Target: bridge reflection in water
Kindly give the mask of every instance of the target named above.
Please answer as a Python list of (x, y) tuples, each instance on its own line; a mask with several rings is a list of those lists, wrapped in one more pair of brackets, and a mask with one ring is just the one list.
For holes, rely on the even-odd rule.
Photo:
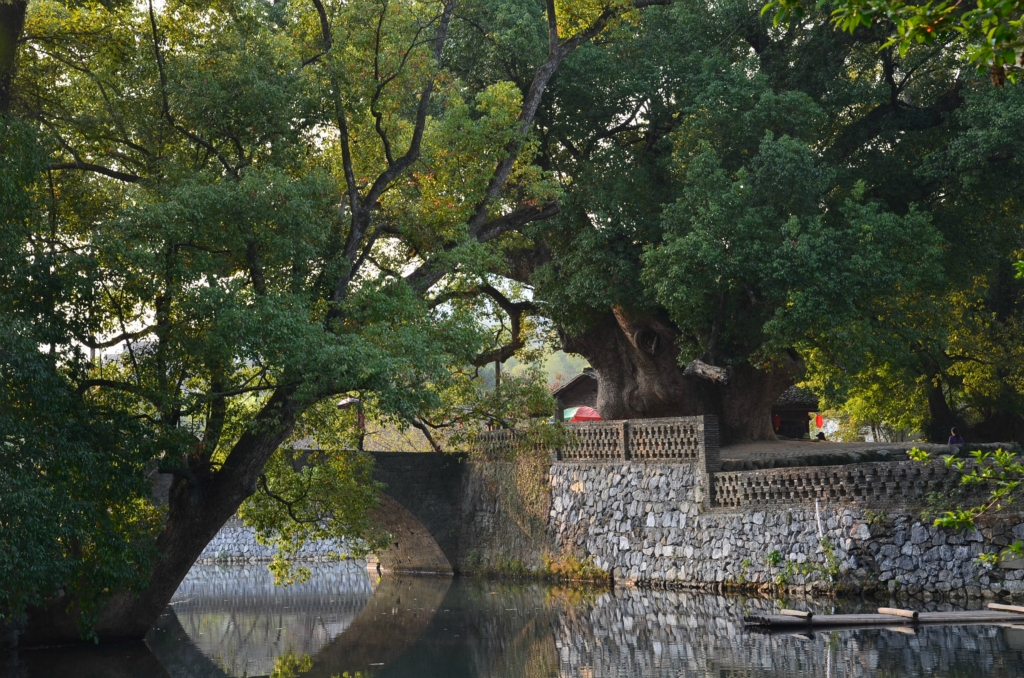
[[(543, 585), (432, 577), (384, 578), (374, 588), (360, 562), (318, 565), (308, 584), (276, 588), (264, 565), (195, 568), (146, 643), (171, 678), (211, 678), (271, 675), (284, 656), (308, 657), (296, 676), (322, 678), (360, 671), (376, 678), (454, 678), (570, 676), (604, 677), (692, 676), (787, 678), (818, 676), (830, 678), (986, 676), (996, 678), (1024, 675), (1024, 629), (989, 626), (924, 628), (917, 633), (891, 630), (844, 631), (807, 637), (748, 633), (740, 622), (742, 615), (775, 605), (766, 600), (628, 589), (605, 593), (556, 588)], [(122, 675), (144, 675), (128, 668)]]
[(510, 678), (582, 677), (792, 678), (961, 677), (1018, 678), (1024, 674), (1024, 628), (988, 626), (923, 628), (917, 633), (892, 630), (839, 631), (807, 637), (747, 633), (738, 622), (743, 614), (772, 604), (763, 600), (626, 589), (604, 594), (482, 580), (426, 578), (384, 579), (370, 596), (368, 581), (330, 571), (301, 589), (262, 589), (268, 580), (258, 568), (234, 568), (218, 574), (221, 588), (193, 589), (198, 594), (171, 607), (144, 645), (54, 648), (0, 657), (0, 675), (21, 678), (214, 678), (267, 675), (281, 667), (280, 657), (306, 656), (300, 671), (278, 673), (281, 677), (325, 678), (359, 671), (374, 678)]
[(419, 637), (450, 586), (450, 578), (389, 578), (376, 586), (372, 584), (362, 560), (337, 563), (310, 563), (311, 576), (308, 582), (285, 587), (276, 586), (265, 564), (194, 567), (180, 587), (168, 609), (146, 640), (171, 677), (246, 677), (271, 675), (281, 657), (314, 658), (314, 670), (306, 675), (327, 675), (364, 670), (391, 662)]

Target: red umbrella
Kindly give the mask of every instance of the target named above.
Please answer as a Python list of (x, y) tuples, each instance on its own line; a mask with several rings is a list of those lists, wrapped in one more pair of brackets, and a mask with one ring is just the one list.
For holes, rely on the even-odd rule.
[(581, 406), (574, 408), (570, 408), (565, 411), (565, 420), (571, 422), (594, 421), (598, 421), (603, 420), (596, 410), (587, 406)]

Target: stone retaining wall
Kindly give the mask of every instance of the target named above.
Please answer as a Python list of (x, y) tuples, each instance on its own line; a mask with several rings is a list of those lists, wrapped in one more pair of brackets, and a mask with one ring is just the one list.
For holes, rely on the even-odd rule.
[(784, 503), (751, 500), (740, 507), (711, 507), (700, 468), (694, 464), (560, 462), (551, 466), (550, 483), (552, 496), (549, 527), (560, 550), (590, 557), (598, 567), (613, 572), (615, 580), (647, 585), (696, 588), (781, 586), (806, 592), (839, 589), (853, 592), (879, 590), (924, 597), (993, 596), (1024, 591), (1024, 571), (982, 568), (974, 561), (988, 543), (1006, 543), (1013, 538), (1024, 538), (1024, 521), (1018, 516), (1001, 520), (984, 535), (980, 532), (960, 533), (932, 527), (907, 510), (883, 513), (860, 503), (824, 497), (804, 497)]

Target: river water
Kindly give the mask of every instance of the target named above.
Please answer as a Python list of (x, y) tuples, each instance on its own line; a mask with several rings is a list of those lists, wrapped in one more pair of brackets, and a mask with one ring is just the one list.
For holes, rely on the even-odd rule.
[[(359, 674), (381, 678), (584, 677), (695, 677), (736, 678), (812, 676), (826, 678), (873, 676), (926, 677), (1024, 677), (1024, 626), (925, 627), (918, 631), (881, 629), (796, 635), (747, 632), (740, 622), (746, 613), (773, 608), (772, 600), (632, 589), (601, 591), (502, 581), (391, 576), (373, 582), (359, 561), (313, 565), (311, 579), (305, 584), (276, 588), (265, 566), (195, 566), (144, 644), (26, 651), (0, 659), (0, 673), (15, 677), (214, 678), (263, 676), (316, 678)], [(804, 601), (819, 613), (834, 611), (834, 600)], [(843, 611), (856, 610), (858, 603), (846, 602)]]

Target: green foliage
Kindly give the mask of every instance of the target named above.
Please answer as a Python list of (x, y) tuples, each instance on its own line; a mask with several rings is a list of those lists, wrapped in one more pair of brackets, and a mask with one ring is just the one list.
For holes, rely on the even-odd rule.
[(297, 678), (301, 674), (307, 672), (312, 669), (313, 663), (312, 659), (308, 654), (298, 655), (289, 650), (275, 659), (275, 664), (274, 669), (270, 675), (270, 678)]
[(572, 555), (553, 558), (545, 557), (543, 566), (540, 572), (543, 576), (550, 576), (557, 580), (607, 583), (610, 579), (610, 574), (596, 566), (590, 558), (580, 559)]
[[(501, 325), (508, 315), (492, 302), (469, 299), (493, 283), (524, 304), (524, 291), (501, 284), (506, 251), (522, 241), (498, 220), (507, 213), (546, 204), (560, 194), (552, 174), (536, 163), (537, 142), (520, 128), (524, 92), (516, 78), (459, 74), (445, 61), (451, 45), (467, 45), (462, 22), (434, 54), (444, 26), (441, 2), (325, 2), (326, 34), (316, 5), (260, 2), (72, 3), (38, 0), (31, 7), (18, 64), (13, 113), (22, 123), (4, 119), (0, 141), (0, 250), (5, 387), (3, 489), (18, 499), (4, 503), (2, 569), (19, 573), (0, 598), (12, 612), (69, 587), (88, 612), (102, 593), (142, 589), (160, 517), (149, 501), (146, 473), (172, 475), (170, 512), (186, 513), (224, 496), (237, 498), (258, 489), (241, 514), (282, 556), (272, 567), (282, 581), (303, 577), (284, 561), (311, 538), (345, 538), (358, 552), (381, 544), (365, 514), (376, 502), (368, 457), (343, 451), (359, 445), (355, 413), (334, 410), (341, 397), (359, 397), (372, 417), (405, 425), (430, 420), (472, 430), (491, 420), (507, 426), (553, 405), (535, 373), (506, 381), (499, 395), (486, 393), (469, 364), (537, 327), (527, 318), (518, 334)], [(498, 9), (512, 32), (546, 34), (542, 11), (512, 3)], [(296, 465), (289, 444), (313, 435), (324, 448), (316, 464)], [(512, 166), (495, 183), (496, 164), (511, 156)], [(536, 20), (523, 26), (518, 11)]]
[(979, 562), (993, 566), (997, 566), (1003, 561), (1024, 558), (1024, 542), (1018, 541), (1003, 549), (995, 552), (980, 554), (978, 557)]
[(38, 604), (62, 588), (75, 594), (82, 608), (81, 627), (86, 634), (102, 603), (119, 590), (144, 583), (162, 516), (149, 500), (149, 484), (144, 473), (153, 442), (132, 418), (103, 407), (86, 405), (76, 396), (69, 378), (74, 375), (55, 362), (52, 356), (39, 352), (28, 327), (13, 320), (6, 308), (0, 314), (0, 415), (0, 526), (0, 619), (20, 615), (28, 605)]
[(869, 431), (874, 442), (901, 442), (912, 439), (923, 430), (927, 409), (926, 394), (912, 374), (891, 374), (895, 367), (890, 363), (878, 365), (873, 365), (860, 374), (858, 387), (850, 390), (850, 395), (840, 406), (826, 413), (827, 417), (840, 423), (838, 431), (830, 437), (834, 440), (851, 441), (863, 439), (865, 429)]
[(787, 560), (784, 567), (781, 568), (773, 577), (773, 581), (776, 586), (780, 588), (785, 588), (797, 573), (797, 570), (795, 562)]
[[(932, 283), (940, 239), (925, 217), (913, 210), (903, 218), (881, 212), (876, 206), (859, 203), (854, 195), (838, 206), (831, 218), (819, 215), (819, 207), (831, 184), (829, 173), (816, 167), (809, 147), (787, 136), (776, 140), (769, 135), (759, 145), (755, 158), (729, 178), (714, 150), (708, 146), (688, 160), (683, 197), (664, 214), (665, 231), (661, 244), (647, 247), (644, 278), (686, 337), (694, 337), (693, 346), (685, 346), (681, 361), (721, 354), (764, 364), (787, 347), (804, 343), (828, 349), (833, 357), (847, 365), (865, 351), (864, 339), (872, 340), (863, 326), (867, 309), (881, 316), (894, 299), (885, 293), (900, 285), (915, 289)], [(857, 287), (865, 305), (853, 303), (848, 292)], [(863, 270), (875, 271), (867, 280)], [(914, 260), (914, 266), (899, 264)]]
[[(975, 529), (976, 520), (987, 513), (1006, 509), (1021, 493), (1021, 488), (1024, 483), (1024, 463), (1015, 451), (1000, 449), (991, 452), (978, 450), (971, 452), (969, 459), (959, 458), (955, 455), (943, 455), (945, 466), (956, 471), (960, 476), (959, 484), (965, 488), (980, 487), (988, 493), (983, 503), (972, 506), (961, 506), (944, 512), (932, 521), (935, 526), (958, 530)], [(915, 447), (907, 453), (912, 459), (921, 463), (932, 462), (931, 454)], [(978, 558), (982, 562), (995, 564), (1000, 556), (996, 554), (983, 554)], [(1022, 546), (1021, 541), (1012, 546), (1011, 552), (1018, 552)]]
[(532, 365), (519, 373), (503, 377), (499, 388), (490, 388), (471, 371), (456, 372), (435, 391), (437, 408), (420, 412), (419, 419), (426, 425), (438, 447), (453, 451), (475, 452), (489, 446), (480, 444), (489, 433), (488, 429), (509, 431), (511, 444), (502, 446), (502, 454), (511, 459), (521, 454), (528, 456), (541, 449), (555, 449), (565, 442), (568, 430), (561, 421), (549, 421), (556, 408), (545, 376), (537, 365)]
[(653, 317), (677, 334), (682, 362), (697, 357), (721, 366), (750, 364), (766, 371), (793, 354), (805, 359), (806, 384), (849, 423), (851, 438), (867, 425), (888, 437), (944, 439), (953, 424), (979, 440), (1012, 436), (1024, 410), (1020, 322), (1024, 293), (1011, 268), (1022, 250), (1019, 188), (1024, 182), (1019, 154), (1022, 89), (997, 89), (964, 73), (956, 49), (916, 43), (900, 54), (880, 32), (836, 33), (825, 8), (806, 7), (806, 17), (777, 26), (744, 3), (726, 2), (704, 8), (684, 3), (644, 15), (630, 40), (591, 45), (572, 56), (542, 111), (547, 124), (542, 151), (563, 184), (562, 214), (527, 231), (552, 250), (553, 259), (532, 278), (545, 311), (570, 338), (585, 334), (614, 308), (629, 317)]
[[(955, 39), (965, 46), (965, 56), (973, 63), (992, 68), (992, 81), (1001, 86), (1007, 78), (1015, 80), (1020, 66), (1024, 66), (1024, 5), (1018, 0), (978, 0), (973, 7), (956, 0), (944, 0), (924, 2), (906, 2), (902, 0), (841, 0), (834, 2), (819, 0), (813, 8), (832, 7), (831, 20), (836, 29), (852, 33), (857, 29), (879, 23), (891, 28), (892, 35), (882, 47), (897, 46), (902, 57), (913, 46), (919, 44), (944, 46)], [(803, 0), (776, 0), (765, 5), (762, 14), (776, 7), (775, 20), (777, 24), (804, 13), (812, 4)]]
[[(0, 333), (0, 495), (5, 498), (0, 503), (0, 622), (19, 617), (29, 605), (38, 604), (62, 589), (76, 595), (82, 610), (80, 625), (86, 635), (101, 605), (112, 593), (144, 583), (162, 515), (149, 499), (150, 486), (145, 474), (157, 441), (130, 415), (81, 398), (74, 388), (89, 366), (78, 360), (64, 360), (49, 343), (68, 329), (64, 317), (50, 315), (45, 323), (34, 322), (55, 303), (51, 291), (58, 286), (51, 271), (77, 258), (32, 230), (40, 208), (32, 199), (46, 160), (45, 149), (29, 125), (0, 116)], [(42, 296), (25, 297), (28, 278), (41, 281)], [(33, 262), (25, 266), (25, 250), (33, 251)]]
[[(378, 504), (377, 494), (383, 487), (372, 480), (372, 457), (362, 452), (338, 449), (326, 449), (314, 452), (304, 459), (298, 458), (291, 451), (281, 449), (274, 453), (266, 465), (258, 482), (260, 491), (250, 497), (239, 509), (239, 515), (245, 523), (255, 529), (257, 542), (275, 548), (275, 555), (270, 567), (277, 583), (303, 582), (309, 578), (309, 569), (294, 564), (293, 559), (302, 547), (312, 541), (331, 539), (344, 542), (351, 557), (360, 557), (385, 547), (390, 537), (375, 528), (367, 513)], [(334, 553), (334, 557), (342, 558), (345, 554)]]
[(883, 510), (879, 511), (875, 511), (867, 508), (864, 512), (866, 522), (870, 525), (883, 525), (887, 522), (888, 518), (887, 512)]
[[(554, 409), (540, 371), (515, 372), (489, 390), (477, 370), (510, 345), (524, 361), (557, 332), (530, 316), (543, 313), (566, 332), (584, 331), (613, 308), (660, 317), (677, 328), (683, 356), (767, 369), (796, 352), (808, 361), (808, 383), (830, 403), (862, 419), (942, 434), (952, 419), (979, 427), (1019, 419), (1024, 407), (1023, 283), (1013, 276), (1023, 248), (1020, 233), (1024, 89), (995, 89), (960, 73), (958, 48), (920, 42), (910, 22), (900, 50), (885, 35), (836, 33), (825, 8), (807, 8), (808, 21), (774, 27), (745, 2), (681, 3), (639, 14), (620, 2), (557, 2), (562, 40), (607, 11), (615, 19), (562, 63), (533, 123), (523, 107), (532, 73), (548, 54), (543, 4), (527, 0), (462, 3), (437, 59), (441, 3), (354, 1), (325, 3), (328, 32), (312, 4), (259, 2), (73, 3), (33, 1), (17, 71), (14, 106), (0, 138), (0, 275), (4, 336), (14, 342), (3, 377), (11, 382), (5, 437), (5, 481), (27, 498), (10, 510), (27, 517), (52, 493), (66, 493), (68, 521), (4, 534), (16, 559), (38, 545), (48, 555), (6, 604), (14, 608), (81, 580), (92, 590), (131, 588), (145, 578), (145, 545), (156, 517), (142, 478), (151, 469), (173, 476), (172, 512), (251, 468), (260, 492), (243, 510), (264, 539), (289, 553), (319, 534), (375, 543), (360, 515), (373, 504), (366, 459), (341, 451), (359, 446), (355, 412), (336, 412), (337, 399), (358, 396), (371, 420), (427, 431), (435, 449), (472, 448), (486, 424), (514, 432), (515, 453), (561, 440), (565, 427), (545, 423)], [(314, 435), (325, 449), (323, 464), (296, 469), (287, 444)], [(507, 227), (509, 217), (558, 200), (562, 210), (555, 219)], [(75, 555), (90, 519), (112, 548)], [(995, 52), (971, 54), (1005, 69), (1011, 63)], [(991, 16), (1000, 31), (1009, 6), (991, 5)]]
[[(962, 76), (955, 54), (917, 45), (905, 52), (881, 50), (885, 38), (866, 33), (853, 40), (833, 31), (819, 10), (772, 33), (769, 20), (756, 20), (746, 8), (727, 3), (705, 12), (679, 6), (639, 34), (632, 50), (610, 47), (588, 65), (616, 84), (613, 100), (645, 100), (652, 122), (595, 147), (585, 168), (576, 158), (563, 160), (575, 172), (564, 212), (568, 221), (576, 199), (587, 201), (575, 237), (560, 256), (557, 280), (544, 279), (540, 288), (572, 330), (606, 304), (640, 314), (667, 314), (679, 330), (683, 361), (697, 356), (721, 365), (749, 363), (768, 370), (784, 351), (795, 349), (808, 365), (806, 383), (857, 430), (867, 425), (894, 437), (926, 436), (944, 441), (950, 426), (960, 424), (979, 439), (1007, 439), (1024, 411), (1020, 322), (1024, 289), (1011, 273), (1021, 250), (1019, 193), (1024, 165), (1006, 151), (1019, 143), (1022, 89), (1000, 90)], [(942, 116), (911, 120), (910, 110), (936, 106), (950, 101)], [(668, 76), (649, 85), (641, 53)], [(596, 141), (566, 125), (577, 151)], [(673, 93), (670, 102), (660, 98), (663, 85)]]
[(775, 570), (772, 580), (776, 587), (782, 589), (789, 585), (795, 575), (801, 575), (806, 576), (813, 573), (819, 573), (829, 589), (834, 589), (839, 571), (840, 562), (835, 553), (835, 545), (826, 537), (822, 537), (819, 541), (819, 548), (822, 555), (820, 562), (810, 560), (799, 566), (795, 561), (789, 560), (778, 549), (774, 549), (766, 556), (766, 563), (771, 570)]
[(835, 546), (833, 542), (825, 536), (818, 541), (823, 555), (823, 562), (819, 564), (816, 569), (826, 577), (830, 585), (834, 585), (839, 572), (840, 561), (835, 553)]

